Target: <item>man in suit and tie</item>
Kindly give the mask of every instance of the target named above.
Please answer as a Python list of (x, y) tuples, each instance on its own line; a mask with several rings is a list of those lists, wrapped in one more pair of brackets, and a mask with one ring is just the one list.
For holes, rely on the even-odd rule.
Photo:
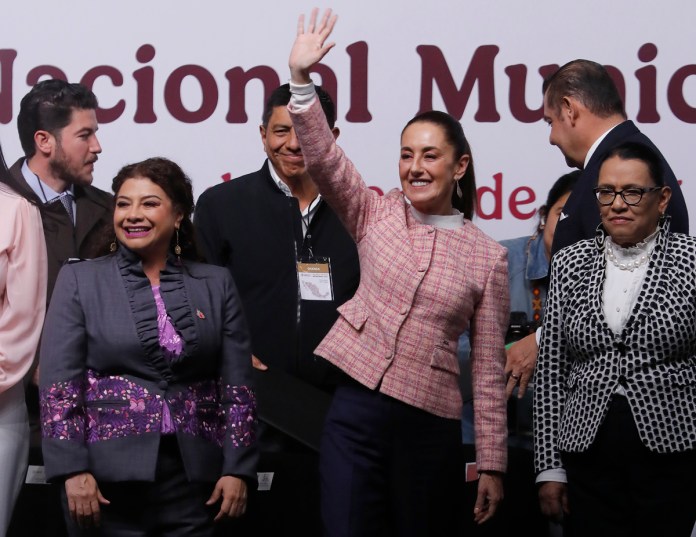
[[(37, 205), (40, 209), (47, 248), (48, 273), (47, 304), (50, 300), (59, 269), (70, 258), (88, 258), (97, 256), (106, 238), (106, 231), (112, 227), (112, 195), (92, 186), (94, 165), (102, 149), (97, 138), (97, 99), (91, 90), (81, 85), (60, 80), (48, 80), (37, 83), (22, 99), (17, 121), (20, 141), (25, 155), (10, 168), (10, 177), (6, 180), (14, 190)], [(56, 522), (62, 521), (57, 486), (48, 494), (43, 487), (25, 488), (20, 495), (9, 535), (16, 531), (30, 534), (61, 535), (64, 530)], [(38, 422), (38, 394), (34, 385), (29, 385), (26, 398), (32, 430), (29, 464), (42, 464), (40, 437)], [(33, 517), (37, 499), (41, 501), (46, 500), (45, 517)]]

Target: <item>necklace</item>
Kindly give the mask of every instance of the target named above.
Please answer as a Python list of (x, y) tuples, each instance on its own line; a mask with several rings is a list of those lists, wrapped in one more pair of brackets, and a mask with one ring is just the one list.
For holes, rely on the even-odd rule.
[[(638, 256), (623, 255), (621, 259), (618, 258), (615, 252), (611, 241), (607, 241), (605, 250), (606, 254), (606, 259), (612, 263), (615, 266), (621, 270), (634, 272), (633, 271), (648, 262), (652, 249), (647, 250), (643, 250), (642, 254)], [(632, 256), (632, 260), (627, 260)], [(639, 250), (635, 249), (637, 254)]]

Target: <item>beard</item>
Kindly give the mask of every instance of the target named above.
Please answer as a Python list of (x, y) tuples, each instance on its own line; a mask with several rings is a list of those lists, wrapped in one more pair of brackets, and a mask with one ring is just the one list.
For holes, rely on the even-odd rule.
[[(88, 172), (84, 169), (85, 163), (76, 164), (70, 161), (59, 142), (56, 149), (55, 157), (49, 161), (49, 166), (53, 174), (63, 180), (70, 184), (85, 186), (91, 185), (93, 178), (92, 174)], [(95, 156), (92, 162), (96, 162), (97, 157)]]

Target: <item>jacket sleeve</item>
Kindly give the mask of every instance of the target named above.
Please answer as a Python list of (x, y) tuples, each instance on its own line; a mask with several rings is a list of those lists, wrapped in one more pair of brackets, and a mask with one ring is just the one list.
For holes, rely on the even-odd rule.
[(354, 240), (358, 243), (367, 232), (369, 222), (373, 220), (382, 207), (382, 197), (367, 186), (353, 164), (337, 144), (316, 96), (309, 108), (305, 110), (294, 111), (291, 104), (289, 108), (294, 127), (300, 143), (307, 168), (320, 193), (330, 205)]
[(502, 248), (491, 268), (485, 287), (472, 319), (471, 332), (472, 349), (471, 354), (477, 463), (479, 470), (505, 472), (507, 465), (507, 419), (504, 369), (505, 365), (505, 351), (504, 338), (509, 320), (509, 292), (506, 253)]
[(37, 209), (24, 199), (18, 198), (13, 211), (3, 205), (3, 221), (0, 231), (0, 282), (4, 281), (4, 288), (0, 288), (0, 296), (2, 300), (0, 307), (0, 394), (20, 382), (31, 366), (38, 346), (46, 308), (47, 266), (45, 241), (40, 216)]
[(252, 385), (251, 370), (251, 355), (249, 334), (234, 281), (228, 271), (225, 271), (225, 293), (222, 354), (220, 366), (220, 398), (225, 418), (225, 435), (223, 441), (223, 475), (234, 475), (243, 477), (252, 482), (256, 481), (256, 466), (258, 459), (258, 451), (256, 443), (256, 401)]
[(561, 417), (566, 397), (564, 387), (568, 360), (566, 356), (566, 343), (562, 305), (562, 289), (567, 283), (563, 281), (562, 275), (566, 269), (563, 263), (564, 256), (562, 252), (552, 258), (549, 287), (545, 310), (539, 351), (534, 375), (533, 418), (535, 466), (537, 472), (562, 467), (560, 455), (556, 447)]
[(47, 315), (41, 344), (40, 363), (40, 397), (43, 453), (47, 478), (50, 480), (89, 469), (85, 432), (85, 412), (84, 403), (86, 356), (86, 338), (85, 316), (80, 300), (76, 274), (73, 266), (67, 264), (60, 271)]

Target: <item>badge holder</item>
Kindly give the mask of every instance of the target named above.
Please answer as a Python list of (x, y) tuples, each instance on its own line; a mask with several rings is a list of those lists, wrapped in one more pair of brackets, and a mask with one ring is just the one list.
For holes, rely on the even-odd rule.
[(306, 253), (299, 258), (297, 262), (298, 283), (300, 290), (301, 300), (328, 301), (333, 301), (334, 297), (332, 281), (330, 257), (326, 257), (314, 256), (310, 243), (312, 236), (308, 234), (305, 239), (306, 247)]

